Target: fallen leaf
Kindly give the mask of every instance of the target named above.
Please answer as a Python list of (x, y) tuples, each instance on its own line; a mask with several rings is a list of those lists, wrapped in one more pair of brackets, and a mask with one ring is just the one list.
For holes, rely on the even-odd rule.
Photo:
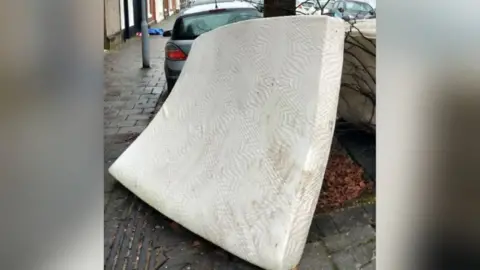
[(331, 152), (327, 166), (325, 171), (324, 180), (317, 207), (317, 212), (321, 210), (330, 209), (340, 207), (346, 202), (357, 198), (366, 190), (370, 190), (372, 186), (371, 183), (363, 178), (364, 173), (363, 168), (357, 164), (340, 148), (334, 148)]
[(171, 221), (170, 226), (175, 232), (179, 232), (181, 231), (181, 227), (178, 223), (174, 222), (172, 222)]
[(201, 242), (197, 240), (193, 242), (192, 247), (199, 247), (201, 244)]

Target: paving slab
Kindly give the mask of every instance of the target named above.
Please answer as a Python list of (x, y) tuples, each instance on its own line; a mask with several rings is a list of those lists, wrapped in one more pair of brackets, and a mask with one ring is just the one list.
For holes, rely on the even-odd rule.
[[(226, 269), (224, 270), (237, 269), (254, 270), (259, 268), (240, 259), (196, 235), (171, 220), (149, 206), (117, 182), (105, 208), (105, 261), (106, 269), (181, 269), (185, 267), (196, 270)], [(355, 269), (364, 264), (363, 269), (373, 269), (374, 265), (368, 262), (374, 254), (375, 246), (375, 230), (366, 223), (363, 227), (356, 226), (352, 227), (345, 233), (340, 233), (333, 230), (328, 230), (325, 235), (317, 238), (307, 244), (299, 265), (299, 270), (336, 269), (348, 270)], [(321, 225), (325, 217), (321, 215), (314, 218), (314, 223), (318, 220)], [(331, 214), (334, 218), (336, 213)]]

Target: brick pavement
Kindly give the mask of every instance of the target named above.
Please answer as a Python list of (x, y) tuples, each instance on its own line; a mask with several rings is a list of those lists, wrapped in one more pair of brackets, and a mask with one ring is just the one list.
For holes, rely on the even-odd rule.
[(152, 49), (151, 58), (152, 69), (144, 70), (140, 69), (142, 64), (141, 59), (141, 44), (139, 39), (132, 40), (128, 42), (118, 51), (111, 51), (105, 57), (105, 84), (104, 113), (105, 136), (120, 134), (140, 133), (147, 125), (150, 117), (165, 86), (165, 81), (163, 69), (163, 63), (164, 53), (163, 49), (166, 39), (162, 37), (151, 37), (151, 44)]
[[(144, 203), (119, 184), (114, 190), (105, 210), (105, 254), (105, 269), (190, 269), (201, 270), (224, 269), (260, 269), (228, 253), (188, 231)], [(375, 269), (375, 230), (371, 223), (370, 219), (374, 219), (374, 204), (352, 208), (334, 213), (318, 215), (314, 218), (310, 231), (303, 257), (299, 265), (299, 270)]]
[[(105, 189), (108, 193), (113, 187), (114, 180), (106, 171), (111, 162), (125, 149), (125, 142), (145, 129), (156, 110), (158, 103), (162, 101), (161, 97), (166, 87), (166, 83), (163, 70), (164, 58), (164, 46), (167, 39), (160, 36), (150, 36), (150, 47), (151, 69), (142, 69), (141, 38), (134, 38), (122, 45), (119, 49), (110, 51), (104, 56), (104, 129), (105, 138), (104, 143), (105, 167)], [(176, 17), (171, 16), (154, 27), (170, 30)]]
[[(106, 171), (108, 167), (128, 146), (147, 125), (152, 116), (159, 108), (163, 100), (161, 94), (165, 86), (163, 75), (163, 45), (167, 39), (160, 37), (151, 37), (152, 70), (141, 70), (141, 54), (140, 43), (138, 39), (130, 41), (117, 51), (108, 52), (105, 57), (105, 150), (105, 196), (104, 247), (105, 269), (140, 269), (144, 270), (169, 269), (191, 269), (196, 270), (229, 269), (258, 269), (215, 246), (188, 231), (145, 204), (113, 179)], [(353, 207), (345, 210), (316, 216), (313, 221), (302, 260), (299, 266), (299, 270), (344, 269), (375, 269), (375, 225), (375, 204)], [(171, 19), (160, 26), (171, 25)]]

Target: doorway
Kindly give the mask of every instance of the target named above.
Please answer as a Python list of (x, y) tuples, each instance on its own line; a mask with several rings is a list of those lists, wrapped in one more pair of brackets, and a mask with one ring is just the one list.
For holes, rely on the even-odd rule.
[[(124, 40), (126, 40), (136, 35), (137, 29), (136, 13), (137, 13), (139, 9), (136, 4), (139, 1), (135, 0), (120, 0), (123, 1), (124, 28), (123, 35)], [(140, 24), (138, 24), (138, 29), (140, 29)], [(133, 23), (133, 26), (132, 23), (132, 19), (133, 19)], [(133, 17), (131, 16), (133, 13)]]
[(169, 0), (163, 0), (163, 8), (164, 18), (170, 17), (169, 16), (169, 8), (170, 10)]

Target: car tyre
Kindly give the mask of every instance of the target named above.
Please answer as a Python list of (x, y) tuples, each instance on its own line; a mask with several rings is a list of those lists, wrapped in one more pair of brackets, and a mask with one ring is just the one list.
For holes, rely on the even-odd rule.
[(167, 79), (167, 93), (169, 94), (172, 90), (175, 84), (176, 80), (171, 79)]
[(171, 79), (166, 79), (166, 87), (165, 91), (163, 91), (161, 95), (164, 101), (169, 96), (174, 86), (176, 81)]

